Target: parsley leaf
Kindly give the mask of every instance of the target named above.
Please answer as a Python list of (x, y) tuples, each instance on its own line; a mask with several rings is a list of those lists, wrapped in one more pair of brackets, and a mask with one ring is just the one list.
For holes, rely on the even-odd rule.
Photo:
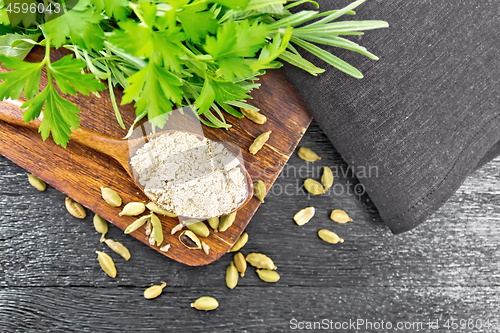
[(159, 66), (153, 62), (149, 62), (148, 65), (127, 79), (130, 84), (124, 91), (124, 95), (121, 102), (122, 105), (135, 101), (136, 114), (140, 116), (146, 109), (148, 114), (148, 119), (152, 122), (153, 126), (163, 127), (165, 121), (163, 117), (157, 117), (171, 111), (173, 103), (181, 103), (182, 99), (182, 91), (180, 87), (182, 83), (176, 76)]
[(34, 98), (24, 103), (20, 108), (27, 108), (23, 115), (24, 122), (28, 122), (40, 116), (43, 105), (43, 116), (39, 130), (43, 140), (46, 140), (51, 133), (55, 142), (66, 148), (71, 132), (71, 128), (78, 129), (80, 119), (77, 114), (81, 112), (75, 105), (59, 96), (52, 82), (49, 82), (46, 88)]
[[(13, 70), (8, 72), (0, 73), (0, 79), (4, 80), (0, 85), (0, 98), (9, 98), (18, 99), (23, 91), (28, 100), (20, 108), (28, 108), (23, 114), (24, 121), (28, 122), (40, 116), (43, 108), (43, 117), (39, 131), (45, 141), (51, 133), (55, 142), (65, 147), (71, 133), (71, 127), (77, 129), (79, 124), (79, 118), (77, 114), (81, 112), (75, 105), (59, 96), (52, 79), (53, 77), (62, 93), (76, 94), (77, 91), (88, 96), (90, 91), (97, 91), (106, 87), (91, 74), (80, 73), (86, 64), (69, 55), (51, 64), (49, 52), (41, 63), (28, 63), (13, 57), (0, 55), (0, 61), (3, 66)], [(47, 85), (43, 91), (35, 96), (38, 91), (41, 71), (46, 64), (48, 78)]]
[(208, 34), (212, 34), (216, 32), (218, 27), (218, 21), (214, 18), (214, 14), (209, 11), (197, 11), (191, 8), (187, 8), (189, 9), (184, 9), (177, 14), (177, 16), (181, 23), (185, 33), (188, 38), (197, 44), (200, 43), (201, 39), (206, 37)]
[(69, 37), (72, 43), (87, 49), (102, 50), (104, 36), (104, 32), (98, 24), (101, 21), (102, 17), (99, 13), (95, 12), (93, 7), (89, 7), (89, 0), (79, 0), (78, 4), (68, 12), (54, 19), (49, 21), (44, 24), (44, 35), (50, 39), (56, 48), (62, 46)]
[(269, 29), (267, 25), (260, 23), (256, 21), (252, 25), (247, 21), (242, 21), (237, 25), (236, 30), (237, 42), (234, 48), (236, 55), (243, 57), (254, 57), (256, 53), (260, 50), (266, 41), (266, 37), (268, 36)]
[(104, 10), (108, 17), (113, 17), (117, 20), (124, 20), (127, 16), (130, 11), (126, 8), (128, 5), (128, 0), (91, 0), (95, 7), (97, 11), (101, 12)]
[(215, 59), (225, 56), (229, 55), (234, 51), (237, 40), (236, 28), (237, 26), (233, 20), (223, 25), (218, 28), (216, 37), (208, 36), (206, 39), (204, 49)]
[(249, 65), (246, 62), (244, 58), (238, 57), (224, 57), (218, 60), (217, 62), (223, 74), (225, 79), (232, 81), (236, 78), (248, 77), (253, 74), (253, 72)]
[(0, 37), (0, 54), (8, 56), (15, 57), (19, 59), (23, 60), (35, 45), (37, 40), (40, 35), (38, 34), (26, 34), (28, 35), (14, 33), (12, 34), (8, 33)]
[(261, 49), (266, 40), (268, 29), (266, 25), (256, 22), (250, 26), (248, 21), (237, 22), (231, 21), (219, 27), (216, 36), (208, 36), (204, 46), (205, 50), (214, 58), (226, 80), (233, 81), (237, 78), (247, 77), (252, 75), (253, 71), (247, 63), (244, 57), (254, 57), (256, 52)]
[(132, 20), (127, 20), (119, 23), (120, 29), (115, 30), (109, 37), (108, 40), (114, 45), (120, 48), (131, 55), (138, 57), (150, 57), (155, 47), (151, 28), (147, 26), (137, 23)]
[(198, 113), (201, 114), (207, 111), (211, 106), (215, 99), (215, 94), (214, 90), (211, 85), (210, 80), (207, 78), (204, 83), (201, 93), (195, 101), (195, 105), (198, 110)]
[(38, 91), (41, 70), (43, 66), (43, 63), (31, 63), (25, 62), (16, 58), (0, 55), (0, 62), (5, 67), (14, 71), (0, 73), (0, 79), (4, 80), (0, 85), (0, 100), (8, 98), (18, 99), (23, 91), (24, 89), (24, 95), (28, 98), (33, 97)]
[(62, 93), (69, 94), (76, 94), (77, 91), (87, 96), (92, 91), (103, 90), (106, 87), (98, 80), (96, 80), (93, 74), (82, 74), (81, 71), (85, 67), (85, 63), (76, 59), (71, 55), (68, 55), (53, 63), (49, 64), (49, 69), (57, 84)]

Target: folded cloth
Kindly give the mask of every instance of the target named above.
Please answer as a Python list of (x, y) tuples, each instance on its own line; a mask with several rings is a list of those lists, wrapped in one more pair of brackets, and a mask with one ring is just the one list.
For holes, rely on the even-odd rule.
[[(347, 36), (352, 40), (379, 56), (380, 60), (375, 62), (353, 52), (322, 46), (361, 70), (365, 76), (362, 80), (353, 78), (302, 52), (306, 58), (327, 71), (314, 77), (292, 66), (285, 66), (285, 72), (304, 99), (311, 113), (342, 156), (351, 166), (377, 167), (377, 174), (359, 179), (377, 208), (383, 220), (395, 234), (410, 230), (429, 218), (458, 188), (470, 173), (500, 153), (500, 18), (498, 14), (500, 0), (471, 1), (463, 0), (395, 0), (391, 1), (370, 0), (356, 9), (357, 16), (344, 16), (340, 19), (368, 20), (373, 19), (388, 21), (389, 29), (369, 31), (362, 36)], [(350, 0), (317, 0), (322, 10), (339, 9), (348, 4)]]

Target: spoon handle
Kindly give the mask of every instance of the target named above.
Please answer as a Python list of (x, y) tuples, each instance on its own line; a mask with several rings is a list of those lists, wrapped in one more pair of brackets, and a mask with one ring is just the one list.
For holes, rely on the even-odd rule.
[[(75, 142), (110, 156), (115, 159), (130, 173), (128, 165), (128, 161), (129, 149), (127, 140), (123, 140), (79, 126), (79, 130), (73, 130), (70, 136), (71, 141)], [(22, 117), (22, 111), (19, 107), (21, 102), (13, 100), (4, 100), (0, 109), (0, 120), (1, 120), (10, 124), (27, 128), (38, 130), (41, 122), (38, 118), (27, 123), (25, 123)]]

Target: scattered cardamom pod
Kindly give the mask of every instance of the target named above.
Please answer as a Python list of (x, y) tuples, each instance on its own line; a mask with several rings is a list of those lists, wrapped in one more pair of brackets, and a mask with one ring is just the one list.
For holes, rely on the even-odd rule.
[(233, 223), (235, 220), (236, 214), (237, 212), (236, 211), (232, 213), (231, 214), (220, 217), (219, 231), (222, 232), (226, 231)]
[(209, 255), (210, 246), (203, 241), (201, 241), (201, 244), (202, 248), (206, 255)]
[(126, 260), (128, 261), (131, 257), (131, 255), (129, 251), (122, 243), (109, 239), (103, 239), (104, 243), (106, 243), (110, 249), (121, 256)]
[(235, 243), (229, 250), (228, 252), (234, 252), (238, 251), (242, 248), (244, 247), (248, 240), (248, 235), (245, 231)]
[(159, 206), (152, 202), (149, 202), (146, 206), (150, 211), (158, 214), (161, 215), (174, 218), (175, 217), (177, 217), (177, 214), (175, 214), (164, 209), (159, 207)]
[(257, 124), (262, 124), (266, 123), (267, 119), (267, 117), (259, 112), (254, 110), (244, 108), (240, 108), (241, 113), (247, 118)]
[(150, 246), (154, 246), (155, 244), (155, 239), (154, 230), (152, 230), (150, 235), (148, 239), (148, 242)]
[(352, 217), (351, 219), (346, 212), (342, 210), (336, 209), (331, 212), (330, 218), (335, 222), (343, 224), (348, 222), (352, 221)]
[(208, 237), (210, 233), (210, 232), (207, 226), (202, 222), (198, 222), (196, 223), (187, 224), (186, 222), (186, 227), (197, 235), (203, 237)]
[(118, 193), (112, 189), (107, 187), (100, 187), (101, 191), (102, 197), (108, 204), (114, 207), (118, 207), (122, 205), (122, 199)]
[(308, 207), (301, 210), (295, 214), (293, 218), (297, 225), (301, 226), (307, 223), (311, 220), (315, 213), (315, 208), (313, 207)]
[(309, 178), (304, 181), (304, 186), (306, 190), (310, 193), (314, 195), (319, 195), (323, 193), (324, 191), (324, 189), (321, 183), (317, 182), (317, 181), (310, 178)]
[(103, 252), (99, 251), (95, 251), (97, 254), (99, 263), (102, 269), (106, 274), (112, 278), (116, 278), (117, 272), (113, 259), (107, 254)]
[(173, 235), (177, 232), (183, 229), (183, 225), (179, 223), (180, 224), (176, 225), (173, 229), (172, 227), (171, 234)]
[(219, 217), (213, 217), (215, 218), (210, 218), (207, 220), (210, 226), (214, 231), (214, 232), (218, 232), (219, 222), (220, 222)]
[(146, 236), (150, 236), (151, 235), (152, 229), (151, 221), (150, 219), (148, 220), (147, 221), (144, 226), (145, 230), (145, 234)]
[(163, 252), (168, 252), (168, 250), (169, 250), (171, 246), (170, 244), (167, 244), (163, 246), (158, 249)]
[(201, 243), (199, 239), (192, 231), (188, 230), (184, 230), (180, 235), (179, 237), (179, 241), (185, 246), (190, 249), (201, 249)]
[(272, 131), (268, 131), (261, 134), (256, 138), (249, 148), (249, 152), (254, 155), (261, 149), (268, 140)]
[(313, 151), (309, 148), (304, 147), (300, 147), (297, 153), (298, 157), (302, 159), (309, 162), (313, 162), (317, 160), (321, 160), (321, 157), (320, 157)]
[(45, 182), (36, 176), (32, 174), (29, 173), (27, 174), (29, 182), (33, 187), (39, 191), (45, 191), (47, 186)]
[(264, 203), (264, 199), (266, 195), (266, 187), (263, 181), (261, 179), (253, 184), (254, 186), (254, 196), (262, 203)]
[(155, 239), (157, 245), (160, 246), (163, 242), (164, 235), (163, 234), (162, 225), (160, 219), (153, 213), (151, 213), (152, 234), (153, 235), (154, 233), (154, 241)]
[(161, 285), (154, 285), (148, 288), (144, 291), (144, 297), (147, 299), (152, 299), (157, 297), (161, 294), (163, 289), (166, 285), (166, 282), (162, 281), (161, 280)]
[(133, 202), (126, 204), (123, 209), (119, 214), (119, 216), (124, 216), (122, 215), (131, 216), (136, 216), (141, 214), (145, 211), (146, 207), (144, 203), (140, 202)]
[(239, 276), (238, 275), (238, 271), (233, 262), (231, 262), (230, 266), (227, 268), (226, 273), (226, 284), (229, 289), (234, 289), (237, 285)]
[(219, 305), (218, 301), (214, 298), (209, 296), (203, 296), (199, 298), (193, 303), (191, 303), (191, 307), (193, 307), (198, 310), (208, 311), (216, 309)]
[(145, 215), (147, 216), (143, 216), (133, 222), (125, 229), (124, 233), (127, 234), (128, 234), (136, 230), (146, 223), (151, 217), (153, 215)]
[(72, 199), (66, 196), (65, 201), (65, 205), (68, 212), (73, 216), (77, 218), (82, 219), (86, 217), (86, 212), (82, 205), (78, 203)]
[(267, 256), (263, 254), (259, 253), (251, 253), (246, 256), (246, 261), (251, 265), (257, 268), (261, 268), (265, 269), (276, 270), (277, 268), (272, 260)]
[(334, 177), (332, 170), (328, 167), (324, 167), (323, 169), (323, 173), (321, 179), (324, 189), (324, 193), (326, 193), (331, 186), (333, 185)]
[(276, 271), (265, 269), (257, 269), (256, 271), (260, 279), (266, 282), (271, 283), (277, 282), (280, 278), (280, 276)]
[(108, 231), (108, 224), (102, 217), (97, 214), (95, 214), (93, 219), (93, 223), (96, 231), (101, 234), (101, 243), (103, 240), (105, 235)]
[(234, 256), (233, 260), (237, 269), (240, 274), (241, 277), (244, 277), (245, 272), (247, 268), (247, 263), (245, 259), (245, 258), (241, 252), (239, 252)]
[(342, 243), (344, 242), (344, 239), (340, 238), (337, 234), (329, 230), (325, 229), (322, 229), (318, 231), (318, 236), (323, 240), (331, 244)]

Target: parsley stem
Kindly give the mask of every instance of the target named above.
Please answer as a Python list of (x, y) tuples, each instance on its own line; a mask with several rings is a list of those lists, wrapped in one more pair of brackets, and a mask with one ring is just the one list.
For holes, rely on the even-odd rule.
[(51, 73), (50, 66), (50, 42), (50, 38), (45, 37), (46, 42), (46, 46), (45, 55), (43, 62), (45, 63), (47, 71), (47, 84), (53, 86)]

